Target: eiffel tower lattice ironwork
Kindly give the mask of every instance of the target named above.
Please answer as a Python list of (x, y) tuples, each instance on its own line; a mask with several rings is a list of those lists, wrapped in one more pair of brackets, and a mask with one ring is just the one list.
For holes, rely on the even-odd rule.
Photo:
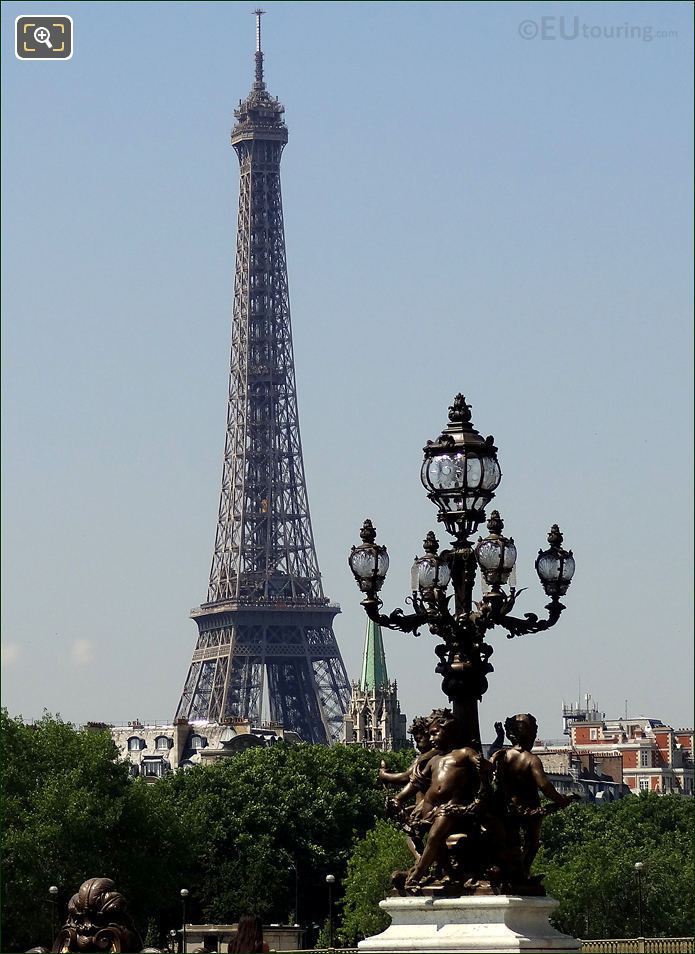
[(265, 692), (270, 719), (299, 733), (304, 741), (325, 743), (338, 740), (350, 694), (349, 682), (331, 624), (340, 608), (324, 597), (312, 533), (300, 439), (290, 317), (279, 163), (288, 136), (283, 117), (284, 107), (266, 91), (260, 37), (261, 11), (256, 11), (255, 83), (236, 111), (231, 141), (241, 163), (229, 400), (220, 505), (207, 601), (191, 612), (200, 632), (177, 711), (177, 718), (222, 722), (239, 717), (260, 724)]

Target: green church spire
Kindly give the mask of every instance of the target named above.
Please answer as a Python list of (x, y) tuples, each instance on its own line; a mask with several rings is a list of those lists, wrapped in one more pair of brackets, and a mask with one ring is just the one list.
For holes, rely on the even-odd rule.
[(388, 677), (381, 628), (378, 624), (369, 620), (367, 626), (361, 676), (359, 684), (359, 689), (366, 692), (388, 686)]

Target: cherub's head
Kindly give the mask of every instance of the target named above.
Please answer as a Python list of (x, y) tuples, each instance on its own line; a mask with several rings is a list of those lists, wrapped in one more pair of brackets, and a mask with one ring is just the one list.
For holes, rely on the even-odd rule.
[(429, 731), (432, 744), (443, 752), (448, 752), (462, 745), (461, 730), (460, 724), (450, 709), (440, 709), (432, 712), (429, 718)]
[(417, 749), (422, 753), (429, 751), (432, 747), (432, 743), (430, 737), (429, 725), (430, 721), (427, 717), (416, 717), (413, 722), (409, 730), (414, 739)]
[(512, 743), (528, 750), (532, 748), (537, 736), (538, 728), (535, 717), (529, 713), (513, 715), (505, 720), (505, 731), (507, 736)]

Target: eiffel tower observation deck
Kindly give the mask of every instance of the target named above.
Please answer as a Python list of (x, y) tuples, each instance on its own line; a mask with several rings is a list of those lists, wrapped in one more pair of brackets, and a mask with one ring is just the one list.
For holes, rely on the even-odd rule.
[(229, 393), (221, 494), (207, 601), (190, 613), (198, 627), (198, 638), (177, 711), (177, 718), (222, 722), (242, 718), (258, 725), (265, 714), (310, 742), (329, 743), (338, 740), (351, 690), (332, 626), (334, 617), (341, 610), (324, 596), (309, 511), (299, 425), (290, 316), (280, 176), (281, 155), (288, 138), (283, 105), (268, 93), (264, 80), (260, 9), (256, 14), (255, 82), (248, 96), (237, 106), (231, 140), (240, 164), (240, 179)]

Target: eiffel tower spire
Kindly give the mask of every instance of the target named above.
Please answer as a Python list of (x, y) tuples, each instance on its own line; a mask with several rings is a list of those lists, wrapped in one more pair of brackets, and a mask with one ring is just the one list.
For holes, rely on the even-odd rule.
[(254, 12), (256, 19), (256, 40), (255, 63), (255, 81), (254, 88), (261, 89), (265, 89), (265, 85), (263, 81), (263, 57), (261, 39), (261, 16), (266, 12), (257, 8)]
[(341, 610), (324, 596), (312, 532), (301, 447), (293, 355), (280, 176), (280, 159), (288, 137), (283, 106), (267, 92), (263, 71), (260, 26), (262, 11), (256, 10), (255, 84), (238, 107), (231, 140), (240, 164), (240, 180), (229, 393), (222, 484), (215, 541), (206, 602), (191, 612), (200, 632), (176, 716), (214, 721), (242, 718), (260, 723), (265, 691), (271, 718), (298, 732), (305, 741), (326, 742), (337, 740), (350, 691), (344, 665), (331, 627), (334, 616)]

